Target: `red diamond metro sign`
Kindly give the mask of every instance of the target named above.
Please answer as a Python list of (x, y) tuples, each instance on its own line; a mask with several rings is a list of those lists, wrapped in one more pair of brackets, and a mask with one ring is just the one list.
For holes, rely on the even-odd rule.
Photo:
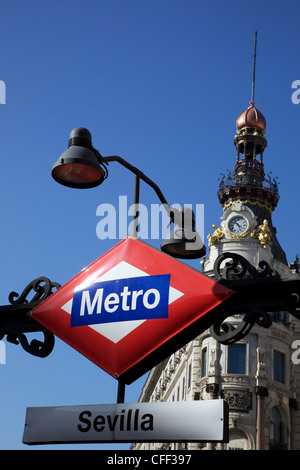
[(231, 296), (233, 292), (179, 261), (163, 253), (138, 239), (128, 237), (122, 241), (82, 271), (31, 311), (31, 317), (112, 376), (122, 380), (128, 385), (198, 335), (213, 323), (212, 309)]

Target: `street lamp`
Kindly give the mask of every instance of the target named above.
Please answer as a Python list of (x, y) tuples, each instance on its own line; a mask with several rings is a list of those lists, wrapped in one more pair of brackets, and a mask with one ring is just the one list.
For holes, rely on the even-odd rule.
[(135, 220), (133, 237), (137, 237), (139, 195), (140, 179), (153, 188), (170, 218), (170, 222), (174, 222), (174, 228), (166, 239), (161, 245), (162, 251), (176, 258), (191, 259), (200, 258), (205, 255), (206, 249), (200, 236), (195, 229), (195, 217), (191, 210), (186, 208), (179, 210), (170, 207), (159, 187), (149, 178), (138, 169), (119, 156), (108, 156), (104, 157), (93, 147), (91, 134), (86, 128), (78, 127), (72, 130), (69, 138), (68, 149), (61, 155), (52, 168), (52, 177), (59, 183), (65, 186), (80, 189), (92, 188), (100, 185), (108, 176), (108, 172), (107, 165), (111, 162), (117, 162), (135, 174), (134, 198)]
[(68, 187), (81, 189), (82, 188), (92, 188), (101, 184), (107, 176), (107, 172), (106, 167), (102, 164), (100, 156), (92, 146), (91, 134), (86, 128), (76, 128), (71, 133), (69, 138), (68, 149), (64, 152), (53, 166), (52, 169), (52, 177), (59, 183)]

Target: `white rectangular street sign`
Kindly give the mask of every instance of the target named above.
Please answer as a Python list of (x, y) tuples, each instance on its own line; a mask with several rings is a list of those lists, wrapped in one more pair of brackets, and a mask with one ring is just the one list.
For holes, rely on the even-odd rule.
[(40, 407), (27, 408), (23, 439), (23, 443), (30, 445), (62, 443), (143, 442), (191, 442), (195, 441), (212, 442), (227, 442), (228, 434), (228, 407), (226, 401), (221, 400), (211, 400), (180, 402), (164, 402), (113, 404), (80, 406)]

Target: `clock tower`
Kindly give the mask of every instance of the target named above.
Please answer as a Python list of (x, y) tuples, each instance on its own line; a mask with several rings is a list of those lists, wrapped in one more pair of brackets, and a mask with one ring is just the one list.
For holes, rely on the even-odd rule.
[(223, 209), (223, 214), (219, 226), (216, 224), (211, 227), (215, 230), (208, 235), (209, 249), (208, 257), (204, 264), (204, 271), (208, 272), (212, 270), (216, 259), (222, 252), (233, 252), (241, 255), (249, 261), (253, 266), (257, 267), (260, 261), (265, 261), (279, 273), (284, 273), (288, 268), (286, 256), (277, 239), (276, 230), (272, 222), (272, 213), (276, 207), (279, 199), (278, 186), (276, 178), (272, 179), (270, 174), (265, 174), (263, 161), (264, 151), (267, 146), (267, 141), (265, 137), (266, 121), (262, 113), (254, 106), (254, 102), (250, 100), (250, 106), (237, 117), (236, 126), (237, 133), (234, 140), (237, 154), (233, 172), (228, 171), (227, 175), (222, 175), (219, 186), (218, 197)]
[[(229, 405), (229, 442), (220, 444), (208, 443), (153, 443), (147, 447), (143, 444), (134, 448), (141, 449), (183, 450), (240, 449), (272, 450), (299, 449), (300, 435), (300, 410), (299, 405), (300, 373), (292, 360), (294, 340), (298, 344), (300, 332), (299, 320), (292, 319), (287, 311), (269, 312), (272, 318), (272, 325), (267, 329), (255, 324), (247, 335), (236, 342), (222, 343), (207, 330), (150, 371), (139, 401), (176, 401), (224, 399)], [(277, 206), (279, 199), (277, 179), (265, 173), (264, 154), (267, 146), (265, 117), (255, 106), (254, 99), (256, 36), (251, 100), (248, 108), (237, 117), (234, 143), (236, 155), (233, 170), (221, 176), (218, 191), (218, 198), (223, 210), (220, 220), (214, 224), (208, 238), (209, 249), (207, 258), (201, 262), (204, 275), (214, 278), (215, 261), (222, 253), (240, 255), (259, 271), (261, 261), (266, 262), (283, 281), (295, 273), (299, 274), (299, 256), (293, 264), (288, 264), (285, 253), (279, 243), (271, 215)], [(227, 317), (225, 328), (235, 327), (243, 322), (244, 312)]]

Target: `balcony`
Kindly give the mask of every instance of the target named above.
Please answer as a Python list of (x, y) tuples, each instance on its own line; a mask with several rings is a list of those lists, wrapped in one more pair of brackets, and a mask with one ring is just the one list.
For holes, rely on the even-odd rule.
[(271, 192), (279, 199), (279, 195), (277, 178), (271, 178), (271, 174), (267, 174), (267, 178), (264, 178), (255, 173), (254, 171), (249, 171), (250, 168), (252, 170), (252, 162), (249, 161), (244, 171), (234, 175), (228, 170), (227, 175), (222, 174), (218, 181), (220, 181), (218, 193), (230, 188), (230, 189), (243, 187), (250, 186), (264, 189)]

